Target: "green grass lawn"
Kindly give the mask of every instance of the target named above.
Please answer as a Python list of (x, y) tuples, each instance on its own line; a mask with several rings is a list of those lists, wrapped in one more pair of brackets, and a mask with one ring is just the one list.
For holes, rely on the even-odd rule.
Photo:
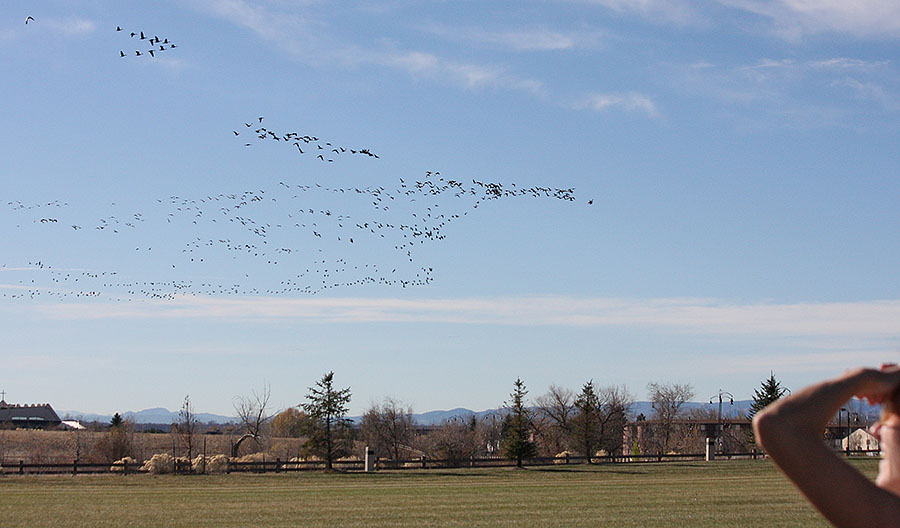
[[(529, 468), (524, 470), (505, 468), (382, 472), (376, 474), (312, 473), (200, 476), (101, 475), (57, 476), (8, 476), (0, 478), (0, 524), (4, 527), (77, 527), (130, 526), (149, 527), (412, 526), (561, 526), (672, 527), (723, 526), (746, 527), (829, 526), (767, 460), (727, 461)], [(877, 459), (850, 462), (871, 477), (877, 472)]]

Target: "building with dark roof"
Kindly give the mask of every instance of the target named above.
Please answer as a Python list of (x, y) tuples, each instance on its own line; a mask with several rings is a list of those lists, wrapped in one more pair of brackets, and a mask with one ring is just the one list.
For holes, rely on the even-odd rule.
[(61, 420), (50, 404), (9, 404), (3, 400), (0, 400), (0, 425), (11, 425), (18, 428), (38, 428), (40, 429), (53, 427), (61, 424)]

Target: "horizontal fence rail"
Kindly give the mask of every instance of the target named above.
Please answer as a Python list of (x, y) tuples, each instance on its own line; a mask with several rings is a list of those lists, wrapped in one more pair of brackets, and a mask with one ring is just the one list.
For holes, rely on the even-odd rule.
[[(111, 473), (129, 474), (146, 473), (142, 468), (143, 463), (118, 462), (114, 463), (83, 463), (76, 460), (68, 463), (26, 463), (21, 460), (14, 462), (7, 460), (0, 467), (0, 475), (49, 474), (88, 474)], [(480, 457), (436, 459), (421, 457), (410, 459), (376, 459), (375, 469), (400, 470), (462, 468), (511, 467), (516, 465), (516, 459), (489, 457)], [(277, 458), (271, 460), (247, 462), (228, 461), (226, 473), (272, 473), (320, 470), (325, 469), (325, 461), (284, 461)], [(645, 454), (607, 455), (591, 457), (590, 464), (623, 464), (705, 460), (705, 453), (683, 454)], [(522, 465), (535, 466), (588, 464), (587, 456), (536, 457), (524, 459)], [(333, 465), (334, 470), (361, 471), (365, 468), (364, 460), (334, 460)], [(763, 457), (764, 453), (760, 451), (717, 453), (715, 459), (742, 459)], [(834, 451), (845, 456), (876, 456), (880, 454), (879, 450), (842, 450)], [(173, 464), (174, 474), (192, 474), (191, 462), (179, 460)]]

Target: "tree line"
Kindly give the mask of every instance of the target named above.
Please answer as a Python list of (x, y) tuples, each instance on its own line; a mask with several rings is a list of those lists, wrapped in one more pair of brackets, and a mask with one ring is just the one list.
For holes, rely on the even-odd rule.
[[(230, 456), (237, 457), (242, 453), (266, 452), (271, 449), (273, 438), (297, 438), (300, 458), (323, 460), (329, 470), (339, 458), (360, 455), (363, 446), (369, 446), (379, 458), (387, 460), (406, 460), (424, 457), (461, 464), (472, 457), (502, 457), (514, 459), (520, 466), (527, 458), (571, 455), (585, 458), (589, 463), (599, 456), (608, 455), (690, 453), (702, 452), (704, 437), (696, 423), (719, 418), (709, 410), (685, 410), (685, 404), (695, 396), (692, 385), (673, 383), (650, 383), (647, 388), (653, 411), (650, 416), (629, 416), (635, 398), (624, 385), (599, 386), (589, 379), (577, 391), (551, 384), (547, 392), (529, 401), (525, 384), (520, 378), (515, 380), (509, 397), (498, 410), (481, 416), (455, 417), (436, 425), (424, 426), (416, 423), (411, 406), (391, 397), (370, 405), (356, 425), (347, 417), (352, 390), (336, 386), (334, 372), (328, 372), (308, 388), (304, 401), (293, 407), (273, 413), (270, 409), (270, 387), (266, 385), (247, 396), (235, 396), (234, 407), (238, 423), (231, 426)], [(173, 448), (188, 458), (200, 453), (199, 437), (204, 428), (196, 418), (190, 398), (186, 395), (176, 423), (172, 424)], [(130, 455), (134, 434), (132, 425), (117, 413), (110, 423), (108, 435), (96, 446), (114, 460)], [(786, 393), (772, 374), (756, 392), (750, 415)], [(753, 443), (746, 430), (723, 431), (719, 440), (723, 449), (731, 452), (746, 451)]]

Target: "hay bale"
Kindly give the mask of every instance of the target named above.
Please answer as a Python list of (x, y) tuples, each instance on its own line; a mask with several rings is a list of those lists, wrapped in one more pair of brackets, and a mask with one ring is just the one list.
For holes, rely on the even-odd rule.
[(565, 457), (571, 457), (576, 456), (575, 454), (567, 450), (565, 450), (555, 455), (554, 464), (566, 464)]
[(267, 461), (271, 462), (275, 461), (275, 457), (271, 456), (268, 456), (264, 453), (259, 452), (242, 456), (242, 457), (230, 459), (234, 462), (245, 463), (258, 463)]
[(136, 468), (138, 463), (134, 458), (130, 457), (125, 457), (116, 461), (111, 465), (110, 470), (112, 472), (124, 472), (125, 468), (125, 464), (132, 468)]
[(194, 458), (191, 462), (192, 473), (220, 474), (226, 473), (228, 469), (228, 457), (224, 455), (204, 456), (201, 454)]
[(208, 457), (204, 457), (202, 454), (198, 454), (191, 462), (192, 473), (205, 473), (208, 463)]
[(206, 472), (213, 474), (222, 474), (228, 472), (228, 457), (224, 455), (220, 454), (210, 457), (208, 461), (207, 460)]
[(145, 462), (141, 469), (155, 475), (172, 473), (174, 470), (174, 459), (169, 453), (157, 453)]

